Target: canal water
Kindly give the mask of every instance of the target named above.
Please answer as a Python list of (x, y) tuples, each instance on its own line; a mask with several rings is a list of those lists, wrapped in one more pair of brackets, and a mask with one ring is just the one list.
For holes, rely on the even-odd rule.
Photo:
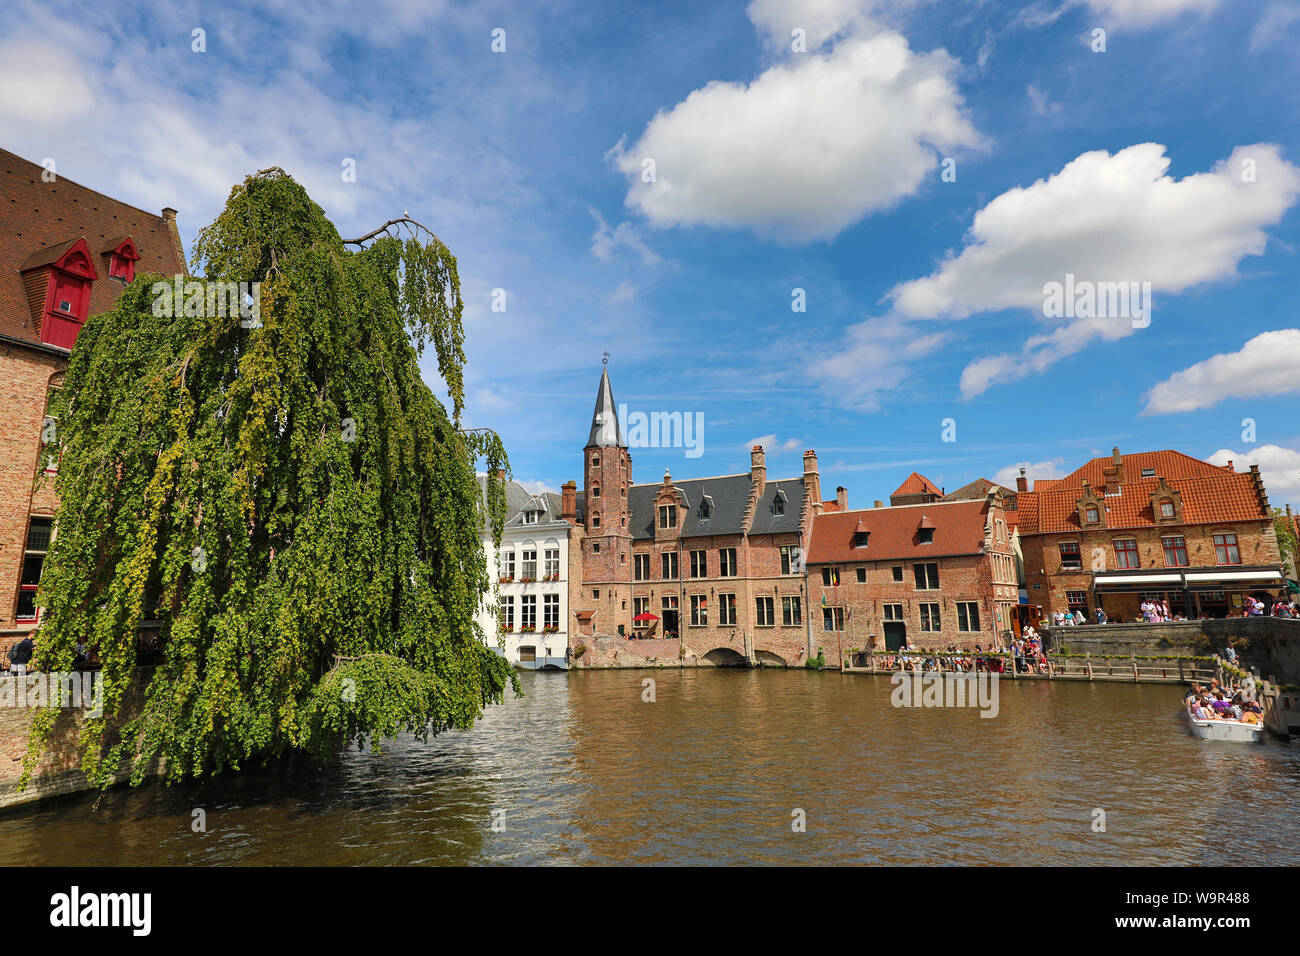
[[(894, 708), (888, 677), (828, 673), (699, 669), (686, 671), (609, 671), (523, 674), (524, 697), (493, 708), (472, 731), (388, 744), (384, 753), (350, 752), (329, 766), (276, 766), (227, 777), (208, 784), (112, 791), (96, 807), (89, 796), (0, 817), (0, 864), (125, 865), (150, 864), (404, 865), (435, 864), (1300, 864), (1300, 747), (1272, 740), (1256, 746), (1199, 741), (1188, 734), (1179, 711), (1182, 690), (1173, 686), (1003, 681), (996, 718), (980, 718), (978, 709)], [(206, 830), (193, 830), (195, 808), (205, 811)], [(653, 703), (645, 701), (647, 678), (655, 680)]]

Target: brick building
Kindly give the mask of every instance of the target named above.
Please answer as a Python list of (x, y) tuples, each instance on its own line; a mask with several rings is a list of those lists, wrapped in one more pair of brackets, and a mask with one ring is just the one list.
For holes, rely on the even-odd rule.
[[(828, 659), (835, 662), (839, 650), (896, 650), (904, 643), (924, 649), (991, 647), (1007, 632), (1018, 597), (1014, 554), (1000, 494), (993, 488), (982, 499), (942, 500), (817, 515), (807, 557), (809, 601), (814, 615), (814, 644), (823, 648)], [(918, 481), (913, 492), (905, 481), (901, 494), (930, 495)]]
[[(680, 652), (723, 664), (748, 662), (799, 665), (808, 657), (810, 636), (803, 559), (814, 516), (823, 509), (816, 452), (805, 451), (801, 476), (769, 480), (762, 446), (752, 448), (749, 473), (674, 481), (667, 472), (658, 484), (633, 484), (631, 459), (606, 372), (602, 374), (584, 458), (584, 475), (581, 499), (573, 482), (563, 486), (563, 515), (578, 526), (580, 541), (571, 573), (574, 584), (570, 599), (578, 633), (676, 640)], [(834, 507), (848, 506), (840, 488)]]
[(1267, 598), (1285, 586), (1275, 529), (1258, 465), (1243, 473), (1170, 450), (1121, 455), (1117, 447), (1109, 457), (1095, 458), (1062, 479), (1036, 481), (1031, 492), (1024, 477), (1018, 480), (1019, 531), (1030, 603), (1043, 605), (1045, 613), (1079, 609), (1093, 622), (1100, 605), (1112, 621), (1137, 619), (1143, 598), (1168, 602), (1171, 612), (1189, 617), (1224, 617), (1241, 608), (1245, 593)]
[(111, 309), (118, 295), (139, 271), (171, 276), (185, 272), (184, 256), (172, 208), (153, 215), (61, 178), (52, 178), (43, 167), (0, 149), (0, 651), (37, 625), (36, 591), (46, 551), (53, 534), (57, 502), (50, 482), (37, 484), (39, 474), (57, 470), (57, 422), (45, 420), (51, 391), (60, 386), (80, 328), (88, 317)]

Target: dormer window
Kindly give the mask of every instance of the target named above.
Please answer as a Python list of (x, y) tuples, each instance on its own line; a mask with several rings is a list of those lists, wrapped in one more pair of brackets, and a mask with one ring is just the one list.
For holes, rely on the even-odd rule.
[(854, 549), (866, 548), (868, 544), (870, 533), (865, 531), (859, 531), (854, 533), (852, 541), (852, 545)]
[(1173, 518), (1175, 515), (1175, 511), (1173, 502), (1167, 499), (1160, 502), (1160, 514), (1162, 518)]
[(532, 524), (537, 523), (539, 519), (540, 511), (533, 509), (523, 511), (523, 524)]
[(72, 348), (82, 326), (88, 316), (91, 286), (97, 274), (91, 260), (89, 249), (84, 239), (79, 239), (49, 265), (45, 308), (41, 324), (41, 341), (67, 350)]
[(1143, 468), (1141, 471), (1141, 478), (1151, 478), (1156, 477), (1156, 473), (1154, 468)]
[(118, 279), (126, 283), (132, 282), (134, 278), (135, 264), (139, 256), (132, 240), (128, 236), (111, 244), (106, 251), (109, 258), (108, 275), (112, 278)]
[(920, 528), (918, 531), (918, 542), (924, 544), (933, 543), (934, 532), (934, 528)]
[(713, 502), (710, 496), (705, 495), (702, 499), (699, 508), (699, 516), (701, 520), (710, 520), (713, 509)]
[(774, 498), (772, 509), (774, 515), (780, 516), (785, 514), (786, 497), (783, 491), (778, 490)]
[(1099, 510), (1095, 507), (1087, 507), (1085, 510), (1085, 520), (1089, 523), (1095, 523), (1099, 521)]

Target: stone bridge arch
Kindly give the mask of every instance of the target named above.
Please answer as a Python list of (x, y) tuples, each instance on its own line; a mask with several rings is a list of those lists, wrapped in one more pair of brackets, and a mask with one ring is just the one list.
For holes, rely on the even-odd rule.
[(744, 655), (732, 648), (721, 646), (708, 651), (702, 658), (710, 664), (720, 667), (744, 667), (749, 665)]

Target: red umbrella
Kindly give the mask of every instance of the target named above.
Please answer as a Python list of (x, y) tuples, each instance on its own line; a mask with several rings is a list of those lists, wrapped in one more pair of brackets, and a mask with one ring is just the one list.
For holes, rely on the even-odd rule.
[(645, 622), (659, 620), (658, 616), (646, 612), (636, 616), (633, 618), (634, 622)]

